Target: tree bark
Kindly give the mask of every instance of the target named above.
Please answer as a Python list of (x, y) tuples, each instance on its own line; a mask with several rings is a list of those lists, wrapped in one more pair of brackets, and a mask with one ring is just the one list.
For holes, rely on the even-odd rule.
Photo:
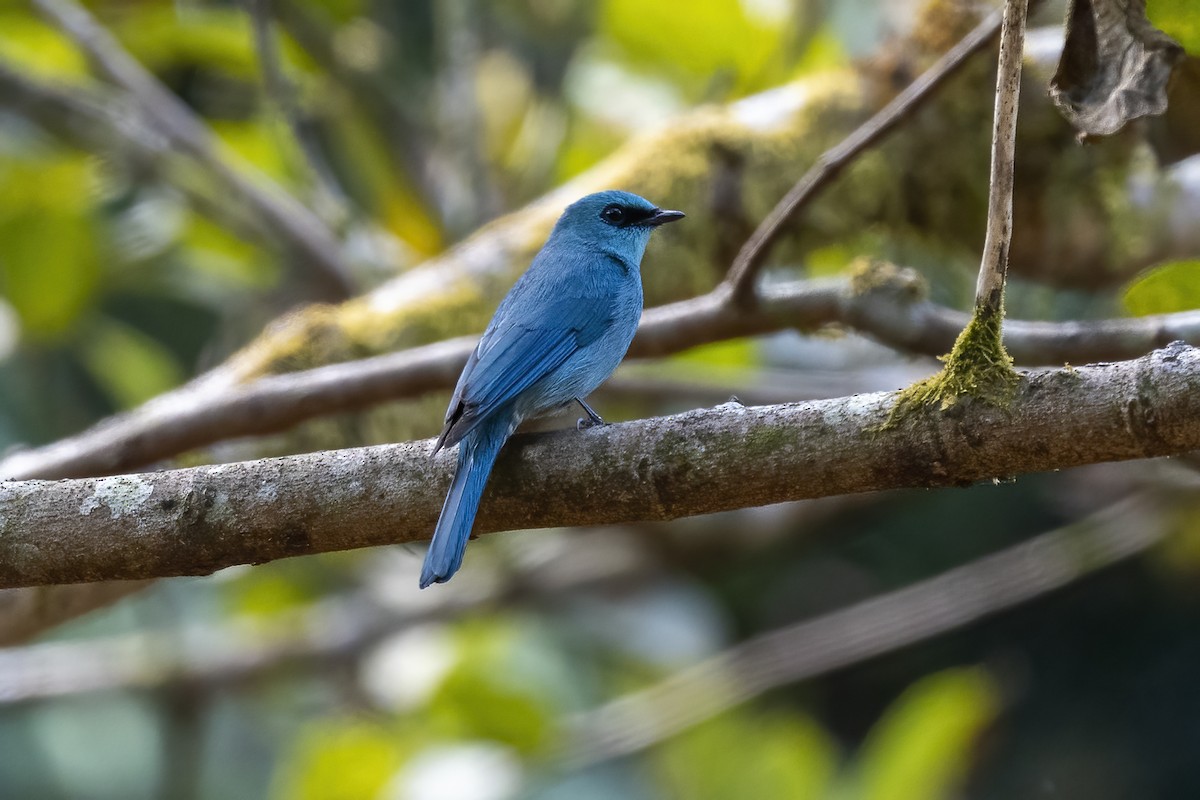
[[(1200, 350), (1178, 343), (1133, 361), (1024, 375), (1010, 407), (962, 402), (947, 412), (921, 408), (892, 420), (893, 392), (823, 401), (749, 408), (736, 404), (594, 429), (516, 437), (502, 455), (482, 507), (476, 531), (659, 520), (828, 495), (909, 487), (963, 486), (978, 481), (1098, 462), (1172, 455), (1200, 448)], [(431, 533), (450, 477), (451, 455), (430, 459), (432, 440), (100, 479), (0, 483), (0, 588), (203, 574), (234, 564), (423, 539)]]

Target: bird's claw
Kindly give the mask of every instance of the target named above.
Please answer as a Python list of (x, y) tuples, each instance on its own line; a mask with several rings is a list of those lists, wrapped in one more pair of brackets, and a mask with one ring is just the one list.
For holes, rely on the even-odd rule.
[(595, 427), (599, 427), (605, 424), (602, 420), (597, 421), (586, 417), (582, 417), (577, 419), (577, 430), (582, 431)]

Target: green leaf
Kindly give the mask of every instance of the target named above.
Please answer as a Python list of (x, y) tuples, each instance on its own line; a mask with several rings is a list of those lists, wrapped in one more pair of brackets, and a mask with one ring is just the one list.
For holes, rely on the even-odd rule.
[(94, 380), (103, 388), (118, 408), (131, 408), (178, 385), (184, 378), (184, 371), (167, 348), (139, 331), (110, 319), (104, 319), (89, 326), (81, 345), (83, 359)]
[(501, 676), (480, 670), (474, 663), (464, 658), (450, 673), (435, 693), (430, 703), (429, 712), (436, 728), (459, 740), (484, 739), (504, 743), (523, 753), (535, 752), (546, 743), (550, 728), (550, 717), (545, 708), (530, 694), (505, 684)]
[(0, 58), (19, 64), (22, 71), (27, 71), (35, 75), (61, 79), (66, 78), (78, 78), (88, 75), (87, 61), (75, 46), (56, 30), (25, 14), (6, 12), (0, 14)]
[(794, 69), (794, 75), (801, 76), (843, 67), (850, 63), (850, 58), (843, 43), (831, 25), (826, 24), (821, 26), (808, 43)]
[(187, 263), (195, 275), (195, 280), (204, 284), (204, 291), (192, 292), (205, 296), (221, 296), (228, 285), (236, 289), (263, 290), (276, 286), (281, 279), (282, 271), (276, 259), (264, 256), (262, 251), (198, 214), (190, 214), (181, 241), (187, 256)]
[(735, 93), (743, 93), (770, 85), (783, 77), (783, 45), (785, 34), (783, 20), (765, 20), (747, 13), (745, 4), (737, 0), (708, 0), (702, 3), (677, 4), (639, 0), (606, 0), (602, 10), (602, 30), (619, 44), (631, 60), (649, 66), (692, 76), (702, 89), (711, 86), (714, 78), (731, 78)]
[(263, 118), (244, 121), (212, 121), (210, 125), (224, 147), (268, 175), (279, 180), (287, 180), (291, 169), (286, 154), (279, 148), (279, 141), (268, 119)]
[(396, 733), (380, 725), (350, 720), (325, 720), (309, 727), (301, 734), (277, 775), (271, 793), (272, 797), (289, 800), (355, 800), (378, 797), (401, 766), (410, 749)]
[(0, 217), (0, 292), (15, 310), (24, 332), (34, 339), (53, 339), (65, 333), (93, 301), (99, 284), (99, 267), (96, 250), (97, 233), (90, 217), (62, 209), (31, 207), (22, 212)]
[(172, 5), (135, 5), (113, 27), (113, 31), (135, 58), (152, 71), (161, 72), (177, 66), (186, 67), (200, 65), (251, 81), (258, 80), (259, 67), (247, 16), (239, 8), (208, 9), (195, 5), (182, 17)]
[(82, 154), (38, 151), (22, 158), (0, 158), (0, 292), (15, 309), (24, 332), (34, 339), (53, 339), (62, 335), (92, 303), (100, 284), (99, 233), (92, 211), (95, 162)]
[(825, 797), (836, 768), (837, 750), (831, 738), (811, 720), (802, 716), (762, 715), (734, 712), (715, 718), (663, 745), (658, 763), (662, 776), (671, 789), (668, 796), (702, 800), (741, 800), (745, 798), (784, 798), (802, 800)]
[(932, 800), (955, 797), (971, 763), (973, 749), (979, 733), (996, 715), (999, 703), (997, 690), (989, 676), (980, 668), (948, 670), (925, 677), (909, 688), (892, 706), (872, 730), (860, 753), (858, 778), (861, 790), (853, 795), (866, 800)]
[(715, 368), (737, 368), (741, 369), (759, 366), (762, 362), (760, 342), (750, 338), (742, 338), (693, 347), (673, 357), (671, 361), (676, 364), (686, 364), (705, 370)]
[(1136, 316), (1184, 311), (1200, 308), (1200, 259), (1170, 263), (1154, 267), (1135, 278), (1125, 289), (1123, 299), (1124, 304), (1129, 313)]
[(362, 551), (344, 551), (306, 558), (284, 559), (225, 574), (219, 585), (219, 600), (222, 611), (233, 616), (283, 620), (296, 611), (338, 594), (353, 591), (360, 583), (364, 556)]
[(1148, 0), (1146, 9), (1149, 20), (1157, 27), (1180, 43), (1191, 54), (1200, 56), (1200, 0)]

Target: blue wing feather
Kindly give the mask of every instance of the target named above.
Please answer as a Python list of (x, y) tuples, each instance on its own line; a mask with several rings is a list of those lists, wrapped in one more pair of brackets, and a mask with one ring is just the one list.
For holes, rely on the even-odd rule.
[(539, 316), (545, 323), (512, 320), (506, 319), (486, 332), (460, 380), (446, 420), (446, 426), (438, 442), (438, 448), (452, 446), (491, 415), (513, 402), (526, 390), (558, 368), (574, 353), (599, 338), (610, 321), (611, 313), (602, 302), (572, 296), (545, 304)]

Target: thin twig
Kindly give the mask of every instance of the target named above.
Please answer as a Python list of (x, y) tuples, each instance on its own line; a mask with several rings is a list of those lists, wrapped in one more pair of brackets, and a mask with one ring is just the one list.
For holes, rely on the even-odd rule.
[(230, 688), (279, 668), (303, 666), (318, 668), (357, 659), (383, 638), (421, 624), (457, 618), (468, 612), (511, 607), (552, 607), (557, 599), (587, 591), (641, 585), (657, 574), (657, 567), (633, 555), (613, 558), (610, 545), (577, 538), (573, 544), (583, 546), (582, 554), (574, 548), (539, 564), (537, 577), (520, 568), (507, 573), (502, 580), (436, 595), (396, 610), (389, 602), (386, 607), (364, 590), (263, 619), (236, 620), (216, 625), (188, 625), (176, 630), (42, 643), (0, 650), (0, 706), (35, 702), (99, 692), (168, 688)]
[(36, 7), (87, 54), (98, 69), (115, 84), (125, 89), (158, 131), (200, 163), (236, 197), (245, 200), (282, 240), (292, 246), (315, 272), (332, 297), (348, 297), (356, 292), (338, 241), (321, 220), (285, 191), (245, 163), (231, 164), (231, 157), (222, 153), (212, 132), (200, 118), (133, 58), (110, 33), (99, 24), (86, 9), (71, 0), (33, 0)]
[(193, 209), (240, 238), (259, 244), (272, 244), (277, 240), (257, 216), (230, 205), (227, 191), (217, 201), (211, 186), (195, 178), (197, 170), (145, 116), (125, 91), (105, 83), (86, 87), (55, 83), (41, 78), (35, 78), (0, 58), (0, 105), (18, 111), (43, 129), (73, 146), (101, 154), (122, 164), (130, 163), (139, 174), (150, 174), (172, 185), (184, 195)]
[(334, 228), (340, 226), (349, 215), (346, 197), (304, 120), (296, 98), (296, 89), (283, 72), (272, 24), (271, 0), (243, 0), (251, 23), (265, 94), (276, 107), (280, 116), (286, 123), (308, 173), (316, 193), (315, 206)]
[(1163, 498), (1146, 490), (1071, 525), (916, 584), (813, 619), (755, 637), (652, 686), (578, 715), (567, 722), (559, 758), (573, 769), (636, 753), (773, 689), (812, 678), (948, 633), (1063, 587), (1141, 553), (1163, 539), (1170, 529)]
[(453, 189), (443, 197), (442, 214), (451, 233), (457, 237), (465, 234), (496, 214), (498, 204), (483, 150), (482, 131), (476, 84), (480, 46), (478, 26), (479, 11), (472, 0), (443, 0), (436, 4), (435, 25), (438, 56), (441, 63), (436, 88), (437, 139), (442, 142), (441, 155), (443, 180)]
[(1003, 18), (996, 92), (986, 235), (976, 293), (976, 313), (994, 316), (1003, 315), (1003, 295), (1012, 229), (1012, 208), (1016, 131), (1025, 27), (1029, 0), (1006, 0)]
[(741, 306), (755, 301), (754, 282), (773, 245), (784, 232), (785, 226), (851, 163), (864, 151), (876, 143), (924, 105), (938, 87), (959, 70), (971, 56), (990, 44), (1000, 29), (1000, 15), (993, 15), (981, 23), (916, 80), (837, 145), (820, 156), (816, 162), (775, 207), (757, 228), (738, 253), (724, 282), (731, 301)]
[[(137, 469), (193, 449), (236, 437), (260, 435), (286, 430), (305, 420), (452, 387), (476, 340), (463, 337), (403, 351), (261, 379), (240, 387), (225, 387), (215, 395), (203, 385), (170, 393), (124, 415), (110, 419), (78, 435), (37, 449), (16, 452), (0, 460), (0, 477), (15, 479), (98, 476)], [(928, 355), (943, 354), (969, 319), (965, 314), (906, 294), (902, 288), (914, 275), (901, 269), (888, 283), (864, 294), (842, 279), (790, 283), (772, 287), (763, 294), (758, 312), (750, 315), (726, 303), (719, 292), (646, 311), (630, 353), (634, 357), (661, 357), (702, 344), (793, 328), (808, 329), (835, 323), (860, 331), (904, 352)], [(1041, 365), (1131, 359), (1177, 339), (1200, 346), (1200, 310), (1148, 317), (1059, 323), (1011, 321), (1005, 327), (1005, 343), (1021, 363)]]

